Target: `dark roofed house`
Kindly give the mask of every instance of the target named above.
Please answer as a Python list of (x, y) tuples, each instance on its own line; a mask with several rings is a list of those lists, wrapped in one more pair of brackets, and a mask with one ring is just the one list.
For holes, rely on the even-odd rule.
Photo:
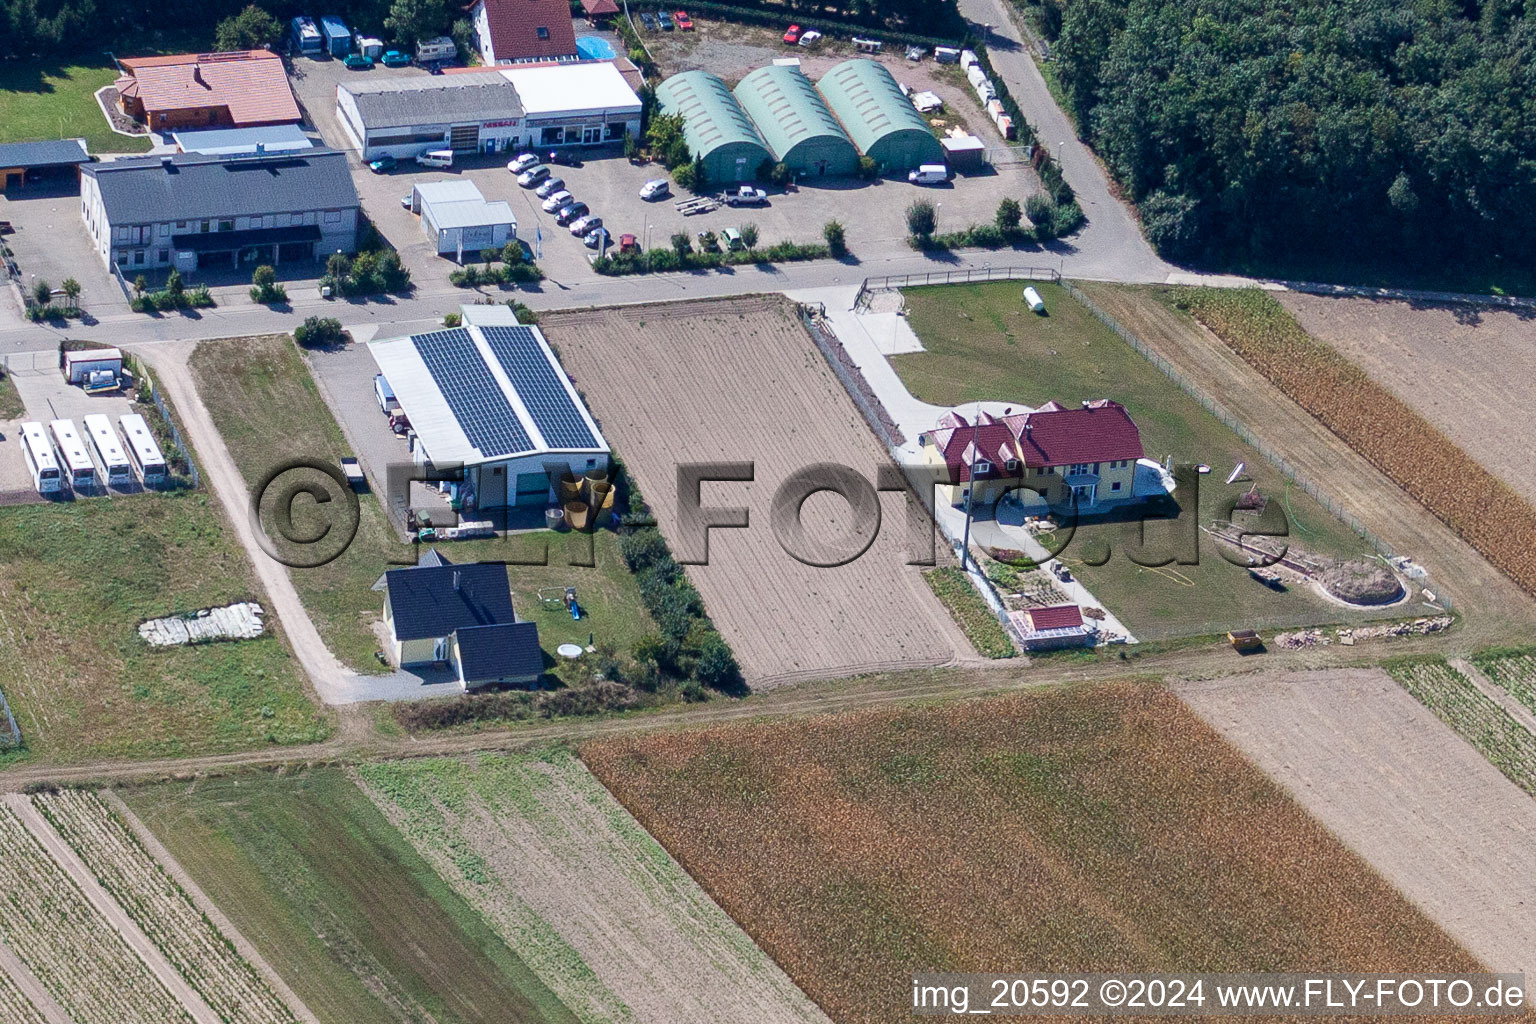
[(1073, 504), (1081, 511), (1090, 511), (1149, 496), (1137, 487), (1137, 465), (1144, 453), (1138, 429), (1123, 406), (1105, 398), (1067, 407), (1053, 401), (1025, 414), (1005, 410), (1001, 416), (982, 411), (973, 422), (954, 410), (943, 415), (935, 429), (921, 435), (927, 464), (942, 468), (949, 485), (939, 485), (954, 505), (963, 502), (974, 481), (974, 501), (990, 503), (1010, 491), (1027, 504), (1041, 502), (1054, 507)]
[(479, 51), (485, 64), (490, 65), (561, 59), (575, 60), (579, 57), (569, 3), (565, 0), (475, 0), (470, 12)]
[(455, 564), (442, 557), (423, 558), (417, 566), (391, 570), (384, 575), (384, 618), (390, 634), (391, 658), (396, 666), (446, 664), (455, 671), (463, 690), (499, 683), (533, 684), (543, 672), (543, 659), (535, 623), (517, 619), (511, 601), (507, 571), (504, 563)]
[(27, 178), (69, 169), (73, 178), (73, 169), (91, 161), (84, 139), (63, 139), (43, 141), (0, 144), (0, 189), (26, 184)]
[(83, 217), (100, 257), (129, 276), (143, 269), (174, 267), (182, 271), (213, 267), (243, 267), (318, 260), (338, 251), (356, 252), (360, 205), (344, 152), (317, 148), (289, 153), (240, 155), (186, 153), (122, 159), (82, 166), (81, 196)]

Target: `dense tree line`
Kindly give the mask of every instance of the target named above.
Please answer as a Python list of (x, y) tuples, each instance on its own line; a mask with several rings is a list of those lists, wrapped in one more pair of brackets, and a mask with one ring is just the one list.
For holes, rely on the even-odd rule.
[(1536, 252), (1536, 0), (1074, 0), (1044, 7), (1046, 30), (1056, 28), (1060, 79), (1079, 127), (1139, 205), (1150, 239), (1168, 257), (1262, 259), (1302, 255), (1388, 255), (1418, 250), (1437, 258), (1495, 253), (1526, 259)]

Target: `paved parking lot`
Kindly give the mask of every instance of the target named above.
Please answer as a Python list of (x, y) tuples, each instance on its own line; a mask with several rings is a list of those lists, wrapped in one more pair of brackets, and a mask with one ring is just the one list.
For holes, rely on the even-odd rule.
[(56, 289), (66, 277), (73, 277), (82, 284), (81, 305), (86, 312), (96, 317), (128, 311), (128, 301), (93, 248), (81, 214), (78, 182), (71, 181), (57, 186), (15, 189), (0, 195), (0, 220), (9, 220), (16, 229), (4, 239), (13, 251), (21, 272), (23, 287), (30, 288), (37, 279), (44, 279)]
[(378, 369), (365, 344), (353, 344), (340, 349), (308, 353), (307, 357), (321, 392), (370, 482), (370, 488), (383, 503), (386, 513), (390, 512), (390, 499), (387, 492), (390, 464), (410, 464), (411, 458), (405, 437), (393, 433), (374, 396), (374, 378)]
[[(53, 349), (39, 352), (14, 354), (7, 359), (8, 371), (26, 408), (24, 419), (39, 421), (45, 426), (54, 419), (71, 419), (84, 439), (84, 416), (92, 414), (106, 415), (115, 427), (120, 416), (135, 411), (132, 401), (126, 394), (88, 395), (80, 388), (67, 383), (58, 367), (58, 355)], [(0, 493), (35, 490), (21, 450), (19, 433), (14, 424), (0, 424)], [(143, 489), (134, 483), (131, 487), (111, 490), (113, 494), (134, 493)]]

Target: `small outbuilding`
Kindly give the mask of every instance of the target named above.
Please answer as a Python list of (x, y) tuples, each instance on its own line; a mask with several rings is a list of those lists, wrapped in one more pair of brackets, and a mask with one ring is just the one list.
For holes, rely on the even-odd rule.
[(852, 59), (836, 65), (821, 78), (818, 87), (828, 106), (841, 122), (860, 151), (873, 160), (883, 172), (905, 172), (926, 164), (943, 163), (945, 154), (938, 139), (883, 64), (869, 59)]
[(751, 180), (764, 162), (771, 160), (768, 148), (751, 120), (723, 81), (713, 74), (695, 70), (672, 76), (658, 86), (656, 97), (664, 114), (683, 116), (684, 136), (692, 155), (702, 161), (707, 179), (716, 183), (730, 183)]
[(420, 214), (423, 233), (434, 242), (439, 255), (451, 254), (457, 259), (477, 255), (484, 250), (501, 248), (516, 236), (516, 221), (510, 205), (504, 201), (487, 201), (472, 181), (461, 179), (418, 184), (412, 190), (412, 210)]
[(1069, 603), (1028, 609), (1009, 613), (1009, 621), (1026, 651), (1050, 650), (1091, 644), (1094, 637), (1093, 630), (1086, 624), (1079, 605)]
[(320, 27), (325, 43), (325, 47), (333, 57), (341, 58), (346, 56), (352, 48), (352, 35), (349, 29), (339, 16), (329, 15), (321, 18)]
[(212, 155), (252, 155), (302, 151), (313, 148), (314, 144), (298, 124), (287, 124), (245, 128), (226, 128), (182, 130), (171, 133), (179, 151)]
[(801, 177), (848, 176), (857, 172), (858, 153), (849, 137), (808, 78), (798, 69), (773, 64), (751, 72), (737, 86), (733, 95), (759, 130), (775, 160), (786, 164), (794, 174)]
[(0, 189), (24, 185), (30, 180), (45, 176), (53, 177), (67, 172), (71, 178), (76, 177), (76, 168), (91, 161), (84, 139), (63, 139), (34, 142), (0, 144)]

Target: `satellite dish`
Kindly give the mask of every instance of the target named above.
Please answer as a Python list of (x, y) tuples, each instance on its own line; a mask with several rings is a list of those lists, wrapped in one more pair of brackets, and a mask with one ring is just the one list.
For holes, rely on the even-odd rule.
[(1245, 462), (1239, 461), (1224, 482), (1231, 484), (1237, 480), (1243, 475), (1245, 468)]

